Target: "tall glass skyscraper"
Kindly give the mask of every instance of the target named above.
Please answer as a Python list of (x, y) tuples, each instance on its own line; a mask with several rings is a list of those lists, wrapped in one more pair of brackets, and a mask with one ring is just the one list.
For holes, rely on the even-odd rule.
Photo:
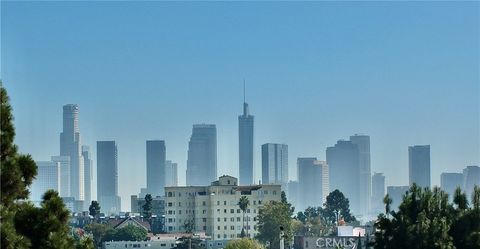
[(431, 184), (430, 165), (430, 145), (416, 145), (414, 146), (409, 146), (408, 150), (409, 160), (409, 184), (410, 186), (414, 183), (423, 188), (426, 187), (430, 188)]
[(372, 178), (372, 188), (371, 209), (371, 214), (375, 215), (375, 216), (385, 211), (384, 207), (383, 200), (385, 196), (385, 176), (381, 173), (375, 173)]
[(213, 124), (197, 124), (193, 125), (192, 134), (189, 142), (187, 163), (186, 182), (188, 186), (207, 186), (217, 179), (217, 145), (216, 126)]
[(285, 144), (280, 144), (268, 143), (262, 145), (262, 184), (278, 184), (282, 185), (282, 190), (286, 191), (288, 182), (288, 146)]
[(93, 173), (92, 171), (93, 167), (93, 163), (91, 157), (90, 150), (89, 146), (82, 146), (82, 154), (84, 162), (84, 210), (88, 210), (90, 204), (92, 199), (92, 193), (91, 186), (93, 179)]
[(334, 147), (327, 147), (326, 154), (327, 164), (329, 165), (330, 181), (330, 191), (333, 191), (337, 189), (341, 191), (350, 202), (350, 209), (354, 215), (365, 215), (360, 208), (360, 194), (361, 190), (360, 185), (360, 154), (358, 145), (351, 141), (339, 140)]
[(464, 192), (464, 187), (463, 180), (464, 182), (464, 177), (462, 173), (442, 173), (440, 178), (441, 180), (440, 185), (442, 190), (448, 193), (449, 195), (449, 201), (453, 201), (454, 194), (457, 187), (460, 187)]
[(254, 183), (253, 174), (253, 166), (254, 146), (253, 142), (254, 134), (254, 116), (249, 114), (249, 108), (248, 104), (244, 100), (243, 109), (243, 115), (238, 115), (239, 135), (239, 179), (240, 185), (249, 185)]
[(147, 192), (151, 194), (153, 197), (158, 196), (163, 196), (164, 194), (166, 171), (165, 165), (166, 163), (166, 152), (165, 141), (161, 140), (153, 140), (149, 141), (146, 141), (146, 153), (147, 183)]
[(60, 135), (60, 156), (70, 156), (70, 180), (71, 188), (70, 186), (71, 196), (78, 200), (84, 200), (84, 167), (83, 158), (81, 152), (81, 145), (78, 121), (79, 107), (75, 104), (68, 104), (63, 106), (63, 131)]
[(329, 175), (328, 166), (325, 161), (318, 161), (317, 158), (311, 157), (313, 158), (298, 158), (297, 160), (299, 189), (298, 193), (299, 195), (296, 208), (299, 210), (304, 210), (308, 207), (317, 207), (322, 206), (325, 201), (329, 193)]
[(97, 192), (98, 200), (102, 208), (102, 211), (108, 214), (115, 214), (119, 212), (121, 207), (120, 198), (118, 195), (118, 155), (117, 146), (115, 141), (97, 141)]
[(167, 160), (166, 162), (165, 173), (165, 185), (168, 186), (178, 186), (178, 167), (177, 163), (172, 162), (171, 160)]
[(367, 135), (360, 135), (356, 134), (350, 137), (350, 141), (357, 145), (359, 151), (360, 181), (360, 212), (365, 215), (369, 213), (370, 209), (371, 193), (371, 171), (370, 148), (370, 137)]

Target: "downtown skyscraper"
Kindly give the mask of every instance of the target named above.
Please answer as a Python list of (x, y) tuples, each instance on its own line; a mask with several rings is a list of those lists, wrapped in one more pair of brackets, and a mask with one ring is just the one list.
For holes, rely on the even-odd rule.
[(107, 214), (115, 214), (120, 212), (121, 204), (121, 200), (118, 194), (118, 156), (117, 145), (115, 141), (97, 141), (97, 196), (103, 212)]
[(63, 106), (63, 131), (60, 135), (60, 156), (66, 156), (70, 157), (70, 195), (77, 200), (84, 200), (84, 166), (83, 157), (81, 153), (81, 145), (79, 128), (78, 119), (79, 109), (76, 104), (68, 104)]
[(262, 184), (278, 184), (282, 185), (282, 190), (287, 191), (288, 175), (288, 147), (286, 144), (282, 144), (266, 143), (268, 144), (263, 144), (261, 148), (262, 152)]
[(151, 140), (146, 142), (146, 167), (147, 177), (146, 175), (147, 183), (147, 192), (153, 196), (164, 196), (164, 191), (166, 179), (166, 152), (165, 141), (161, 140)]
[(360, 183), (359, 188), (360, 186), (360, 212), (363, 214), (368, 214), (370, 211), (371, 191), (371, 171), (370, 148), (370, 137), (367, 135), (362, 135), (356, 134), (350, 137), (350, 141), (357, 145), (359, 151)]
[(189, 142), (186, 177), (187, 186), (207, 186), (217, 179), (217, 137), (216, 126), (213, 124), (197, 124), (193, 125), (192, 134)]
[(330, 187), (330, 191), (333, 191), (337, 189), (341, 191), (350, 202), (350, 209), (354, 215), (366, 215), (362, 212), (361, 205), (361, 201), (370, 201), (368, 200), (360, 200), (361, 193), (360, 182), (361, 175), (360, 153), (358, 145), (351, 141), (339, 140), (335, 145), (326, 149), (326, 157), (329, 168), (330, 180), (329, 179)]
[(329, 188), (329, 169), (327, 163), (324, 161), (319, 161), (314, 157), (310, 158), (297, 158), (298, 176), (298, 195), (296, 206), (297, 210), (304, 210), (308, 207), (317, 207), (322, 206), (325, 201), (330, 191)]
[(410, 187), (413, 183), (415, 183), (422, 188), (426, 187), (431, 188), (430, 161), (430, 145), (416, 145), (414, 146), (409, 146), (408, 150), (409, 162), (409, 183)]
[(245, 102), (245, 98), (244, 96), (243, 110), (243, 114), (238, 116), (239, 136), (239, 181), (240, 185), (249, 185), (254, 183), (253, 175), (254, 151), (254, 116), (249, 114), (249, 108), (248, 103)]
[(83, 146), (81, 147), (82, 151), (82, 154), (84, 162), (84, 210), (88, 210), (90, 204), (92, 200), (92, 186), (91, 186), (93, 179), (93, 162), (91, 158), (91, 155), (89, 146)]

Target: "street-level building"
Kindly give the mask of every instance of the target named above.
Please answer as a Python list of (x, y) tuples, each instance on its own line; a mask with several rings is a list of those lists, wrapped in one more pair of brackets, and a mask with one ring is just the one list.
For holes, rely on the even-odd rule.
[[(228, 239), (239, 238), (243, 227), (249, 237), (254, 237), (257, 233), (257, 216), (260, 208), (266, 203), (270, 201), (281, 201), (281, 185), (260, 185), (238, 186), (238, 178), (223, 175), (209, 186), (165, 187), (165, 195), (166, 231), (169, 233), (185, 232), (189, 230), (196, 233), (205, 233), (213, 239)], [(243, 213), (238, 204), (239, 201), (242, 196), (246, 196), (249, 200), (250, 205), (248, 207), (245, 214), (245, 220), (243, 220)]]

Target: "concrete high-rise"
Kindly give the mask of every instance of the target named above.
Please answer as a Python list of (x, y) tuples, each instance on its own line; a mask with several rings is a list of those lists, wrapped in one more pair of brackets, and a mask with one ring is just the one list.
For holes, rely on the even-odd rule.
[(109, 214), (115, 214), (120, 212), (120, 207), (121, 201), (118, 195), (118, 155), (117, 146), (115, 141), (97, 141), (97, 194), (98, 200), (102, 208), (102, 212)]
[(325, 161), (318, 161), (317, 158), (311, 157), (313, 158), (297, 158), (298, 175), (299, 191), (298, 210), (304, 210), (308, 207), (318, 207), (322, 206), (325, 201), (329, 193), (329, 177), (328, 166)]
[(70, 170), (70, 157), (68, 156), (52, 156), (51, 159), (52, 162), (56, 162), (60, 164), (60, 184), (59, 195), (62, 197), (71, 197)]
[(464, 184), (463, 185), (464, 177), (462, 173), (442, 173), (441, 176), (441, 181), (440, 185), (442, 190), (449, 194), (449, 201), (453, 201), (453, 198), (456, 188), (459, 187), (463, 190)]
[(391, 206), (391, 210), (398, 210), (399, 205), (401, 204), (403, 200), (403, 196), (405, 195), (408, 190), (409, 192), (409, 186), (388, 186), (387, 189), (387, 193), (392, 201)]
[(375, 173), (372, 178), (372, 188), (371, 209), (371, 214), (376, 216), (377, 215), (383, 212), (384, 212), (384, 207), (383, 200), (385, 196), (385, 176), (381, 173)]
[(36, 179), (34, 179), (30, 188), (31, 192), (30, 198), (33, 202), (37, 203), (41, 201), (43, 196), (47, 190), (53, 189), (51, 190), (59, 191), (60, 187), (60, 163), (56, 162), (48, 161), (36, 161), (37, 169), (37, 174)]
[(165, 185), (168, 186), (178, 186), (178, 168), (177, 163), (173, 163), (172, 161), (168, 160), (167, 159), (165, 170), (166, 168), (165, 179)]
[(68, 104), (63, 106), (63, 131), (60, 135), (60, 156), (70, 156), (70, 180), (71, 188), (70, 186), (71, 196), (78, 200), (84, 200), (84, 167), (83, 158), (81, 154), (81, 145), (78, 119), (79, 109), (77, 104)]
[(351, 212), (355, 215), (365, 215), (360, 208), (360, 194), (361, 190), (360, 185), (360, 154), (358, 145), (351, 141), (339, 140), (335, 146), (326, 148), (326, 157), (329, 168), (330, 180), (329, 179), (330, 187), (330, 191), (339, 190), (349, 199)]
[(253, 171), (254, 141), (254, 116), (249, 114), (249, 107), (244, 98), (243, 109), (243, 114), (238, 116), (239, 134), (239, 179), (240, 185), (249, 185), (254, 183), (253, 175)]
[(367, 135), (360, 135), (356, 134), (350, 137), (350, 141), (358, 146), (359, 152), (360, 179), (360, 212), (363, 214), (367, 214), (370, 212), (371, 190), (372, 192), (371, 185), (371, 171), (370, 148), (370, 137)]
[(197, 124), (193, 125), (192, 134), (189, 142), (186, 177), (186, 183), (190, 186), (201, 186), (208, 185), (217, 179), (217, 139), (216, 126), (213, 124)]
[(92, 187), (91, 187), (93, 179), (93, 162), (91, 158), (90, 150), (89, 146), (82, 146), (82, 154), (84, 162), (84, 201), (84, 210), (88, 210), (90, 204), (92, 200)]
[(480, 167), (478, 166), (468, 166), (463, 170), (464, 184), (464, 189), (467, 194), (467, 196), (470, 201), (471, 197), (472, 192), (473, 194), (474, 186), (476, 185), (480, 187)]
[(415, 183), (422, 188), (426, 187), (431, 188), (430, 161), (430, 145), (416, 145), (414, 146), (409, 146), (408, 150), (409, 160), (409, 185)]
[(282, 190), (287, 191), (288, 175), (288, 146), (285, 144), (280, 144), (268, 143), (262, 145), (262, 184), (279, 184), (282, 186)]
[(153, 196), (163, 196), (164, 192), (166, 175), (166, 151), (165, 142), (162, 140), (151, 140), (146, 142), (146, 167), (147, 177), (146, 175), (147, 183), (147, 191)]

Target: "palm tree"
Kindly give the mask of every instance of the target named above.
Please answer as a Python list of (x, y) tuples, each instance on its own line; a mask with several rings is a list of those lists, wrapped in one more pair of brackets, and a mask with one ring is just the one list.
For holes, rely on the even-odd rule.
[[(239, 201), (238, 204), (243, 213), (243, 217), (242, 232), (242, 237), (246, 236), (245, 235), (244, 229), (245, 225), (245, 213), (249, 205), (249, 200), (246, 196), (242, 196)], [(247, 229), (247, 233), (248, 235), (248, 231)]]

